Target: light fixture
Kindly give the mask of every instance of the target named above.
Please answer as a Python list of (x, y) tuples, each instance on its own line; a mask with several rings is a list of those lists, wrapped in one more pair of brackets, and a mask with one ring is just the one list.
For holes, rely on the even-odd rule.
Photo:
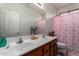
[(44, 9), (43, 6), (43, 4), (41, 3), (35, 3), (33, 4), (42, 9)]

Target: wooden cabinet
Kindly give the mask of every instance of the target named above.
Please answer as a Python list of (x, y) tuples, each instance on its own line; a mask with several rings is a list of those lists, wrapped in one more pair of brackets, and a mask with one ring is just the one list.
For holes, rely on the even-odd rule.
[(43, 46), (43, 53), (47, 53), (45, 52), (49, 51), (49, 44), (47, 44)]
[(48, 50), (46, 53), (45, 52), (43, 56), (49, 56), (50, 55), (49, 52)]
[(54, 56), (55, 55), (55, 51), (54, 47), (51, 47), (50, 50), (50, 56)]
[(57, 39), (56, 39), (51, 42), (50, 43), (50, 48), (49, 46), (50, 50), (50, 56), (56, 56), (57, 54)]
[(45, 56), (49, 56), (49, 43), (47, 44), (42, 47), (43, 49), (43, 55)]
[(28, 53), (23, 55), (24, 56), (42, 56), (42, 48), (40, 48), (42, 47), (38, 48)]
[(56, 56), (57, 54), (57, 39), (56, 39), (52, 41), (36, 49), (32, 51), (31, 51), (28, 53), (23, 54), (23, 56)]

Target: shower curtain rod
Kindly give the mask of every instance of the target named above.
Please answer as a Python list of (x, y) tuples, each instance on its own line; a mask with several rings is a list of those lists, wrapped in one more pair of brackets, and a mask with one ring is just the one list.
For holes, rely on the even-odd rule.
[(64, 12), (62, 12), (56, 15), (57, 16), (58, 16), (65, 13), (69, 13), (74, 11), (79, 10), (79, 8), (71, 10)]

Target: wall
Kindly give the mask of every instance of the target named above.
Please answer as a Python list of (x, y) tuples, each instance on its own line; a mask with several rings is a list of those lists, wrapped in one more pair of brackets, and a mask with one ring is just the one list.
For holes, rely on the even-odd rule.
[(51, 7), (51, 3), (44, 3), (44, 5), (43, 3), (44, 7), (46, 19), (41, 20), (41, 18), (39, 22), (38, 20), (38, 25), (37, 25), (39, 29), (38, 28), (39, 32), (40, 33), (46, 33), (46, 34), (53, 31), (53, 16), (56, 16), (56, 12), (57, 12), (55, 8), (52, 6)]
[(56, 10), (52, 5), (51, 7), (51, 3), (47, 3), (43, 4), (44, 6), (44, 7), (46, 14), (46, 19), (48, 19), (54, 16), (55, 16), (57, 11)]
[(46, 33), (46, 34), (53, 31), (53, 16), (56, 16), (56, 12), (57, 12), (55, 8), (52, 6), (51, 7), (51, 3), (44, 3), (46, 4), (42, 4), (44, 5), (44, 9), (46, 13), (46, 19), (41, 20), (41, 18), (39, 22), (38, 20), (38, 29), (39, 27), (38, 31), (39, 29), (39, 33)]
[(51, 18), (46, 20), (46, 33), (53, 32), (53, 17), (51, 17)]
[(77, 3), (73, 3), (73, 4), (66, 6), (62, 8), (59, 8), (57, 11), (57, 13), (65, 12), (71, 10), (79, 8), (79, 4)]
[(19, 3), (0, 3), (0, 9), (3, 10), (9, 10), (14, 11), (18, 13), (19, 13), (19, 31), (22, 35), (26, 34), (30, 34), (30, 27), (34, 25), (35, 25), (35, 23), (37, 20), (37, 18), (41, 17), (41, 14), (34, 10), (29, 7), (27, 3), (27, 5), (19, 4), (21, 3), (17, 4)]

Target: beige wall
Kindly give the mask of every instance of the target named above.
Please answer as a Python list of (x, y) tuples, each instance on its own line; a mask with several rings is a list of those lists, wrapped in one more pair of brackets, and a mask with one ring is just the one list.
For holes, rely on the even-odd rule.
[(74, 3), (74, 4), (69, 5), (65, 7), (61, 8), (58, 9), (57, 12), (58, 13), (66, 12), (67, 11), (79, 8), (79, 4), (78, 3)]

